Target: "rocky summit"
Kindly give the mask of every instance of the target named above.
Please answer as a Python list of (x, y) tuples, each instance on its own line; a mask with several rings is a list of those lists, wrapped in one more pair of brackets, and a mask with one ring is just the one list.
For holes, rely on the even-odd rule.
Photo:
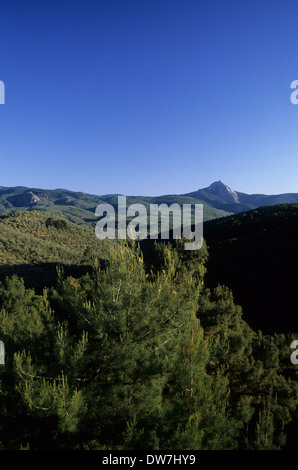
[(214, 194), (224, 200), (228, 202), (240, 203), (239, 202), (239, 198), (236, 192), (224, 183), (223, 182), (219, 180), (220, 181), (216, 181), (206, 188), (204, 188), (205, 190), (210, 192)]

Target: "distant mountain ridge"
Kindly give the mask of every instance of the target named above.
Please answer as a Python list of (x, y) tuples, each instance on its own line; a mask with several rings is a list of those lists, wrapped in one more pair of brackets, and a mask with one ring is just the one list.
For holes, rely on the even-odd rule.
[(256, 194), (248, 194), (233, 190), (223, 182), (219, 180), (207, 187), (193, 192), (184, 194), (186, 196), (199, 199), (215, 208), (235, 214), (264, 206), (279, 204), (294, 203), (298, 203), (298, 193), (287, 193), (274, 195)]
[[(69, 221), (82, 225), (94, 225), (98, 219), (95, 215), (95, 210), (98, 205), (105, 203), (117, 206), (119, 194), (96, 195), (80, 192), (76, 192), (65, 189), (56, 189), (52, 190), (37, 188), (29, 188), (21, 186), (15, 187), (8, 187), (0, 186), (0, 216), (8, 214), (12, 212), (36, 209), (50, 212), (59, 216), (65, 217)], [(150, 204), (160, 204), (164, 203), (170, 205), (174, 203), (183, 204), (191, 204), (204, 203), (196, 198), (186, 196), (174, 195), (165, 195), (152, 197), (146, 196), (127, 196), (127, 205), (134, 203), (139, 203), (146, 206), (148, 213)], [(205, 202), (204, 205), (204, 220), (210, 220), (231, 214), (229, 211), (218, 209)]]
[[(115, 208), (117, 204), (119, 194), (97, 195), (63, 189), (52, 189), (30, 188), (22, 186), (12, 187), (0, 186), (0, 216), (13, 212), (36, 209), (53, 213), (80, 225), (95, 225), (97, 218), (94, 213), (97, 205), (104, 203), (112, 204)], [(202, 203), (204, 207), (204, 220), (206, 221), (243, 212), (263, 206), (290, 203), (298, 203), (298, 193), (290, 193), (274, 195), (256, 194), (247, 194), (234, 190), (220, 180), (214, 182), (207, 187), (185, 194), (171, 194), (151, 197), (147, 196), (127, 196), (127, 204), (138, 203), (144, 204), (149, 209), (149, 204), (159, 204), (164, 203), (170, 205), (174, 203), (183, 204), (197, 204)]]

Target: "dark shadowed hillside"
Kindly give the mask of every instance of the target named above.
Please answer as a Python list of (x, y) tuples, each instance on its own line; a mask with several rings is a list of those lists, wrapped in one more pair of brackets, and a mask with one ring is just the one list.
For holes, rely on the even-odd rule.
[(219, 283), (231, 288), (237, 302), (243, 307), (244, 317), (251, 326), (268, 333), (297, 331), (297, 318), (298, 306), (297, 283), (298, 249), (297, 241), (298, 229), (298, 204), (286, 204), (263, 207), (243, 213), (208, 222), (204, 226), (204, 234), (209, 250), (209, 260), (207, 264), (206, 284), (214, 287)]

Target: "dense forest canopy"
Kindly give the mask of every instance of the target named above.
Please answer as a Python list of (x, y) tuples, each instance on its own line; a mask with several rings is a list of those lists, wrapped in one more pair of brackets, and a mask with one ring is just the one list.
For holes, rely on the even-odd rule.
[[(0, 339), (5, 345), (5, 365), (0, 365), (0, 441), (2, 449), (182, 449), (186, 450), (237, 449), (282, 449), (296, 446), (291, 426), (297, 416), (297, 368), (290, 360), (290, 344), (295, 338), (294, 334), (279, 334), (267, 335), (251, 328), (243, 318), (241, 307), (235, 303), (231, 289), (220, 285), (211, 289), (205, 284), (208, 250), (206, 244), (196, 252), (185, 251), (181, 240), (174, 245), (156, 243), (154, 255), (148, 262), (137, 244), (115, 244), (93, 248), (87, 272), (67, 275), (62, 267), (58, 268), (55, 283), (38, 290), (24, 284), (22, 276), (12, 274), (2, 279), (0, 286)], [(53, 238), (73, 228), (45, 218), (33, 222), (54, 232), (48, 241), (50, 247)], [(79, 260), (81, 248), (75, 247)]]

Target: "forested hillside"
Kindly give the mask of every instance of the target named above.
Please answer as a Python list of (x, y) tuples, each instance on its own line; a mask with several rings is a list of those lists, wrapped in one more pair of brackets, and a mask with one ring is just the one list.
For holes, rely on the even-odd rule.
[[(38, 243), (22, 254), (21, 261), (31, 267), (44, 254), (42, 240), (51, 254), (51, 263), (59, 265), (59, 259), (80, 266), (86, 249), (92, 249), (92, 267), (82, 274), (69, 275), (58, 268), (56, 282), (37, 291), (25, 286), (21, 276), (11, 275), (0, 283), (0, 339), (5, 345), (5, 365), (0, 365), (0, 441), (2, 449), (161, 449), (165, 450), (254, 449), (282, 449), (295, 446), (295, 436), (289, 426), (297, 414), (297, 367), (290, 362), (292, 334), (265, 335), (252, 329), (243, 319), (242, 310), (234, 301), (232, 292), (228, 288), (219, 286), (210, 290), (205, 281), (208, 252), (206, 245), (196, 252), (184, 251), (182, 240), (173, 245), (156, 244), (154, 255), (148, 263), (137, 245), (111, 244), (104, 248), (101, 242), (97, 245), (84, 233), (56, 218), (31, 214), (15, 215), (1, 221), (8, 231), (2, 242), (2, 253), (13, 253), (12, 228), (18, 223), (30, 226), (28, 233), (37, 237)], [(63, 250), (62, 235), (69, 237)], [(9, 257), (6, 263), (16, 267)], [(65, 248), (74, 247), (71, 253)]]

